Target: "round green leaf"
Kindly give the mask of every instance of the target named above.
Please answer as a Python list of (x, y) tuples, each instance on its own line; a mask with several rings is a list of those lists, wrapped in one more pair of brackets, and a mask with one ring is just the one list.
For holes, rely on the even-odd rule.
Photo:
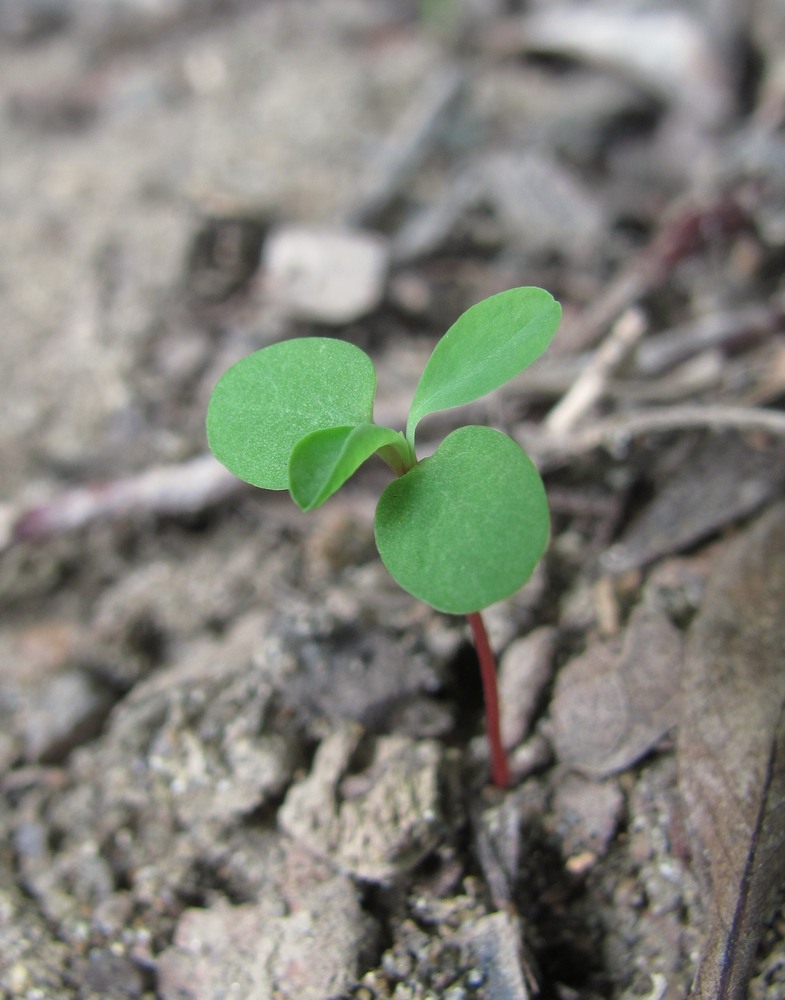
[(264, 348), (239, 361), (223, 374), (214, 388), (208, 407), (207, 418), (208, 444), (214, 455), (236, 476), (256, 486), (276, 490), (287, 489), (289, 457), (296, 443), (310, 432), (326, 427), (363, 423), (371, 420), (376, 384), (375, 370), (369, 357), (359, 348), (347, 342), (331, 338), (314, 337), (288, 340)]
[(307, 511), (315, 509), (331, 496), (369, 458), (380, 449), (387, 446), (400, 447), (405, 445), (405, 440), (400, 432), (371, 423), (365, 423), (354, 426), (325, 428), (308, 434), (296, 444), (292, 452), (289, 465), (289, 486), (292, 497), (302, 510)]
[(484, 396), (521, 372), (543, 353), (558, 328), (562, 308), (547, 291), (537, 287), (519, 287), (491, 296), (471, 307), (459, 317), (437, 344), (418, 383), (407, 424), (407, 437), (413, 442), (416, 425), (427, 414), (465, 404)]
[(432, 457), (424, 460), (386, 488), (377, 507), (375, 527), (377, 545), (386, 568), (404, 589), (441, 611), (457, 614), (472, 613), (512, 594), (528, 579), (547, 545), (549, 534), (549, 511), (543, 483), (531, 460), (512, 439), (498, 431), (482, 426), (467, 426), (450, 433)]

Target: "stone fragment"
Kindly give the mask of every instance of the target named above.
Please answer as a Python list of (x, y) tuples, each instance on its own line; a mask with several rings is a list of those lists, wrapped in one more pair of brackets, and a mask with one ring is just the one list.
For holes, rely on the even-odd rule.
[(157, 962), (158, 994), (163, 1000), (211, 1000), (219, 996), (237, 996), (249, 1000), (320, 1000), (341, 994), (357, 980), (359, 958), (368, 944), (370, 924), (360, 907), (357, 890), (346, 876), (334, 874), (312, 884), (295, 909), (283, 917), (271, 913), (270, 901), (232, 906), (222, 901), (210, 909), (187, 909), (178, 922), (174, 945), (162, 953)]
[(375, 742), (371, 759), (360, 773), (353, 773), (352, 764), (359, 750), (363, 732), (357, 725), (340, 728), (326, 738), (317, 752), (311, 773), (290, 789), (278, 814), (279, 824), (286, 833), (317, 856), (325, 858), (342, 870), (369, 881), (385, 882), (412, 868), (437, 846), (444, 835), (446, 824), (440, 789), (444, 764), (442, 746), (434, 741), (416, 741), (400, 736), (379, 737)]
[(515, 747), (509, 756), (509, 762), (511, 775), (515, 783), (522, 781), (533, 773), (546, 767), (552, 761), (553, 753), (550, 743), (543, 733), (536, 731), (531, 738)]
[(464, 962), (473, 964), (477, 972), (477, 978), (482, 987), (482, 995), (491, 1000), (527, 1000), (533, 995), (525, 978), (520, 925), (511, 913), (495, 912), (482, 917), (468, 926), (462, 938), (462, 957)]
[(29, 704), (24, 721), (25, 758), (30, 762), (59, 763), (73, 748), (95, 736), (109, 713), (114, 701), (108, 690), (97, 684), (81, 670), (73, 669), (56, 676), (41, 690), (33, 703)]
[[(320, 736), (325, 719), (332, 723), (358, 722), (371, 732), (400, 730), (401, 717), (434, 716), (431, 695), (443, 686), (440, 673), (449, 657), (449, 650), (439, 657), (423, 650), (416, 630), (399, 626), (395, 631), (363, 628), (359, 623), (376, 619), (381, 599), (387, 613), (387, 626), (392, 626), (395, 593), (388, 599), (384, 589), (390, 579), (379, 576), (385, 572), (375, 552), (371, 562), (356, 573), (348, 574), (348, 584), (330, 584), (324, 603), (292, 602), (288, 614), (272, 623), (269, 632), (287, 666), (284, 699), (294, 712)], [(362, 532), (355, 519), (355, 537)]]
[(521, 743), (528, 733), (534, 719), (545, 689), (552, 677), (553, 670), (552, 657), (556, 635), (555, 628), (543, 627), (514, 642), (506, 649), (500, 660), (498, 677), (502, 739), (506, 748), (510, 749)]
[(308, 226), (286, 226), (275, 231), (267, 238), (263, 251), (263, 283), (267, 298), (291, 317), (339, 326), (350, 323), (373, 311), (379, 303), (384, 291), (388, 262), (387, 245), (379, 236), (357, 230), (322, 229)]
[[(144, 785), (151, 796), (163, 795), (183, 827), (192, 829), (211, 820), (221, 824), (252, 811), (270, 798), (281, 794), (297, 765), (300, 751), (297, 729), (276, 704), (271, 674), (265, 663), (251, 669), (240, 659), (244, 650), (251, 657), (260, 643), (255, 620), (245, 636), (241, 622), (234, 629), (237, 640), (223, 646), (224, 657), (228, 648), (237, 661), (216, 661), (216, 651), (209, 642), (192, 648), (184, 662), (137, 685), (115, 717), (111, 736), (113, 743), (125, 746), (134, 763), (136, 788)], [(116, 786), (129, 794), (127, 777)], [(129, 768), (129, 761), (120, 759), (112, 765)]]
[(63, 621), (52, 619), (42, 619), (20, 626), (10, 623), (0, 629), (0, 770), (11, 764), (20, 755), (29, 763), (55, 763), (81, 741), (91, 738), (95, 734), (108, 713), (114, 700), (107, 689), (81, 669), (73, 666), (79, 642), (79, 629)]
[(606, 853), (620, 820), (624, 802), (622, 793), (616, 781), (595, 782), (575, 773), (564, 776), (557, 784), (554, 807), (561, 837), (563, 854), (567, 857), (586, 851), (600, 856)]
[(73, 996), (73, 981), (68, 973), (73, 957), (73, 950), (54, 933), (41, 910), (22, 887), (15, 861), (9, 865), (13, 852), (4, 850), (0, 855), (0, 980), (0, 995), (4, 998), (44, 998), (48, 1000), (70, 1000)]
[(140, 969), (127, 957), (107, 949), (95, 949), (89, 956), (84, 973), (84, 995), (91, 1000), (103, 997), (116, 997), (120, 1000), (138, 1000), (144, 995), (144, 978)]
[(618, 643), (596, 641), (582, 654), (570, 661), (558, 674), (552, 704), (553, 738), (558, 758), (574, 769), (592, 777), (603, 777), (629, 767), (644, 755), (678, 721), (678, 699), (682, 662), (682, 635), (663, 613), (642, 603), (632, 612), (621, 650)]

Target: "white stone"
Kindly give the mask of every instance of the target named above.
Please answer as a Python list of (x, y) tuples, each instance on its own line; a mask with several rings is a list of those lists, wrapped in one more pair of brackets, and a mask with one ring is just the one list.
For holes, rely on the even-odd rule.
[(373, 311), (378, 306), (384, 291), (389, 257), (386, 241), (377, 235), (357, 230), (320, 228), (305, 226), (287, 226), (272, 232), (266, 242), (263, 254), (263, 273), (264, 291), (267, 299), (291, 317), (334, 325), (342, 325), (352, 322)]

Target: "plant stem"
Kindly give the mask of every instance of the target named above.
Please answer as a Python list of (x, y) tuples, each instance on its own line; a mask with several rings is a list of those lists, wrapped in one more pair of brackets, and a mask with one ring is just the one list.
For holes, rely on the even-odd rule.
[(496, 678), (496, 661), (490, 645), (482, 616), (479, 611), (467, 615), (479, 661), (485, 706), (486, 729), (490, 752), (492, 781), (499, 788), (504, 789), (509, 786), (509, 769), (506, 753), (501, 742), (499, 705)]

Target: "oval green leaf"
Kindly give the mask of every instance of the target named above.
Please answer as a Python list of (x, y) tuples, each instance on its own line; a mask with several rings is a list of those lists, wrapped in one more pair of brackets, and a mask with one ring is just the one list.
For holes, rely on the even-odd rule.
[(307, 511), (317, 508), (345, 483), (364, 462), (384, 446), (405, 447), (405, 440), (402, 434), (391, 429), (371, 423), (364, 423), (354, 426), (333, 427), (315, 431), (307, 435), (296, 444), (291, 454), (289, 466), (289, 487), (293, 499), (302, 510)]
[(372, 361), (361, 349), (347, 342), (331, 338), (314, 337), (288, 340), (264, 348), (239, 361), (221, 376), (210, 398), (207, 415), (207, 437), (210, 450), (233, 474), (256, 486), (276, 490), (287, 489), (289, 460), (294, 445), (308, 433), (326, 427), (363, 423), (371, 420), (376, 386), (376, 376)]
[(549, 511), (543, 482), (529, 458), (512, 439), (498, 431), (483, 426), (467, 426), (450, 433), (432, 457), (424, 460), (385, 489), (377, 508), (375, 525), (377, 546), (385, 566), (402, 588), (441, 611), (456, 614), (470, 614), (511, 595), (528, 579), (547, 546), (549, 535)]
[(561, 316), (561, 307), (547, 291), (534, 286), (510, 289), (479, 302), (462, 314), (437, 344), (418, 383), (407, 424), (407, 436), (413, 443), (415, 429), (420, 420), (428, 414), (474, 401), (502, 385), (522, 371), (544, 352), (557, 330)]

